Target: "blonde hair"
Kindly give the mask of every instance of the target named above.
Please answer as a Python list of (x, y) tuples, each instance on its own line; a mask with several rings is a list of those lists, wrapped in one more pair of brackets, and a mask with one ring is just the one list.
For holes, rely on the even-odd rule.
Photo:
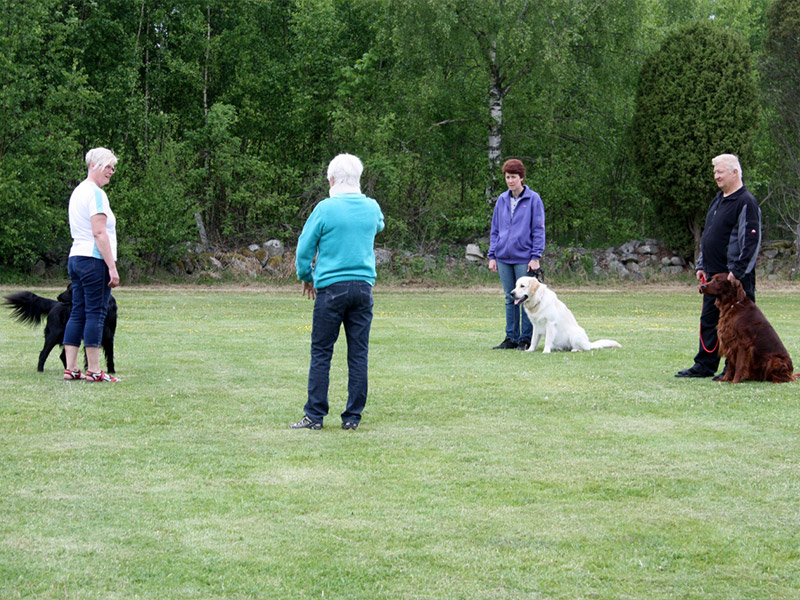
[(715, 167), (720, 164), (728, 167), (729, 172), (738, 171), (740, 177), (744, 176), (743, 175), (739, 160), (737, 156), (732, 154), (722, 154), (712, 158), (712, 163)]
[(113, 166), (119, 161), (112, 151), (102, 147), (98, 147), (88, 151), (85, 157), (86, 166), (91, 169), (93, 164), (95, 170), (102, 170), (109, 165)]

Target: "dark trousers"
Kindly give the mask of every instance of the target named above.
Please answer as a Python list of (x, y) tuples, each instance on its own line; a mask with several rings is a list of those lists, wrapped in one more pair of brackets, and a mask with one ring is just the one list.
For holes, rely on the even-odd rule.
[(329, 409), (328, 395), (330, 366), (334, 348), (342, 325), (345, 331), (347, 343), (348, 381), (348, 398), (345, 410), (341, 415), (342, 421), (359, 423), (366, 403), (368, 387), (368, 347), (373, 308), (372, 286), (364, 281), (344, 281), (317, 290), (313, 314), (311, 354), (308, 382), (308, 399), (303, 412), (313, 421), (321, 424)]
[(108, 268), (103, 260), (91, 257), (73, 256), (68, 259), (68, 272), (72, 285), (72, 306), (70, 316), (65, 329), (63, 345), (80, 346), (82, 339), (85, 347), (101, 347), (103, 329), (112, 288), (108, 287), (110, 279)]
[[(698, 352), (694, 359), (696, 365), (709, 372), (716, 373), (720, 360), (718, 348), (717, 326), (720, 314), (715, 302), (716, 298), (704, 294), (700, 323), (700, 339)], [(747, 296), (755, 303), (755, 270), (740, 280)], [(714, 274), (708, 274), (709, 280)]]

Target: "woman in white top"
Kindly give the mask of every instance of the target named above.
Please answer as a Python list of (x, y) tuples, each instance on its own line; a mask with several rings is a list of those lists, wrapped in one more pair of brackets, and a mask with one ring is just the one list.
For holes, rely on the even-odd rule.
[[(111, 151), (105, 148), (94, 148), (87, 153), (85, 159), (88, 169), (87, 178), (76, 187), (70, 196), (69, 207), (69, 221), (73, 244), (69, 253), (68, 270), (72, 285), (72, 310), (65, 330), (64, 343), (66, 358), (65, 380), (86, 380), (96, 382), (116, 382), (117, 378), (106, 374), (100, 368), (100, 351), (103, 327), (111, 289), (119, 285), (119, 277), (116, 265), (117, 252), (116, 219), (110, 208), (108, 198), (101, 188), (107, 184), (114, 173), (117, 159)], [(87, 371), (84, 376), (77, 366), (78, 353), (82, 339), (84, 344), (87, 360)]]

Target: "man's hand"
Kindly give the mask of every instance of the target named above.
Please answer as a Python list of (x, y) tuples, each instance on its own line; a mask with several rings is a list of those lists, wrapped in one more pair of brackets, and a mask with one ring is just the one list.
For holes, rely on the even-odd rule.
[(703, 282), (707, 281), (707, 275), (705, 271), (701, 269), (696, 271), (696, 279), (701, 282)]
[(316, 290), (314, 287), (312, 282), (305, 282), (304, 280), (302, 294), (305, 298), (306, 295), (309, 299), (315, 299), (316, 295)]
[(495, 259), (490, 259), (488, 265), (489, 270), (493, 272), (497, 272), (497, 263)]
[(727, 276), (727, 280), (730, 282), (734, 282), (738, 280), (732, 272), (729, 272)]

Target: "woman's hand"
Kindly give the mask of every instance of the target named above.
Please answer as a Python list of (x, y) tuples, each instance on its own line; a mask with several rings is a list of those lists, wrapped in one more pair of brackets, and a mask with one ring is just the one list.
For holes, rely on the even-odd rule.
[(110, 280), (108, 284), (109, 287), (112, 288), (119, 286), (120, 280), (116, 265), (109, 268), (109, 272)]
[(493, 272), (497, 272), (497, 261), (494, 259), (490, 259), (488, 265), (489, 270)]

